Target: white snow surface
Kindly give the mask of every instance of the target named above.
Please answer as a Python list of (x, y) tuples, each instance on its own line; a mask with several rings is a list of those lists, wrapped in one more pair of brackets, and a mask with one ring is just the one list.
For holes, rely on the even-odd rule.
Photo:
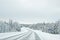
[[(60, 40), (60, 34), (49, 34), (49, 33), (46, 33), (39, 30), (34, 30), (27, 28), (24, 27), (24, 28), (21, 28), (21, 32), (0, 33), (0, 40), (6, 39), (6, 40), (13, 40), (14, 38), (16, 38), (17, 40)], [(38, 37), (39, 37), (38, 39), (35, 36), (37, 34)], [(17, 36), (15, 37), (16, 34)], [(19, 34), (21, 34), (20, 36)], [(24, 35), (23, 37), (22, 35)], [(29, 36), (29, 35), (31, 35)], [(14, 36), (12, 37), (12, 36)], [(39, 38), (41, 38), (39, 39)]]

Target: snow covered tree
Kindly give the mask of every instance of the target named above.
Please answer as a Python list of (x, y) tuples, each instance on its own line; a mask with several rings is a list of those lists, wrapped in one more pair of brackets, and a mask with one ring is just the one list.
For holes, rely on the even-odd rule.
[(60, 32), (60, 21), (58, 21), (55, 23), (54, 30), (54, 34), (59, 34)]
[(9, 30), (10, 32), (13, 27), (12, 24), (13, 26), (12, 20), (9, 20)]

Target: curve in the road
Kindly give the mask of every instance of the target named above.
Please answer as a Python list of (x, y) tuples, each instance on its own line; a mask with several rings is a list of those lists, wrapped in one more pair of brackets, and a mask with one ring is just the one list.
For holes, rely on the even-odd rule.
[(39, 36), (38, 37), (37, 33), (31, 30), (28, 30), (27, 32), (16, 35), (8, 37), (9, 38), (0, 39), (3, 40), (41, 40)]

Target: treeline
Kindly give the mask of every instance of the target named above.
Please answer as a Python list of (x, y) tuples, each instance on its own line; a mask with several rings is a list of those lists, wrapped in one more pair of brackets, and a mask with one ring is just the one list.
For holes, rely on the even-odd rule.
[(14, 32), (21, 31), (21, 27), (22, 27), (19, 23), (15, 22), (14, 22), (11, 20), (9, 20), (9, 22), (4, 21), (0, 21), (0, 33), (9, 32)]
[(9, 20), (9, 22), (4, 21), (0, 21), (0, 33), (9, 32), (20, 32), (22, 27), (26, 27), (36, 30), (42, 30), (40, 31), (45, 32), (55, 34), (60, 34), (60, 20), (55, 22), (56, 23), (43, 23), (31, 24), (20, 24), (16, 22), (14, 22), (11, 20)]
[(58, 21), (54, 23), (39, 23), (31, 25), (30, 28), (34, 29), (35, 30), (40, 30), (44, 32), (55, 34), (60, 34), (60, 21)]

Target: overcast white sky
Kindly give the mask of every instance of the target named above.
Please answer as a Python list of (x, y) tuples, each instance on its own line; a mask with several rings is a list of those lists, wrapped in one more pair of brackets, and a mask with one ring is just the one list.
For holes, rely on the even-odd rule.
[(0, 0), (0, 19), (9, 19), (9, 18), (20, 22), (21, 23), (34, 23), (47, 22), (53, 22), (58, 20), (59, 18), (60, 20), (60, 0)]

